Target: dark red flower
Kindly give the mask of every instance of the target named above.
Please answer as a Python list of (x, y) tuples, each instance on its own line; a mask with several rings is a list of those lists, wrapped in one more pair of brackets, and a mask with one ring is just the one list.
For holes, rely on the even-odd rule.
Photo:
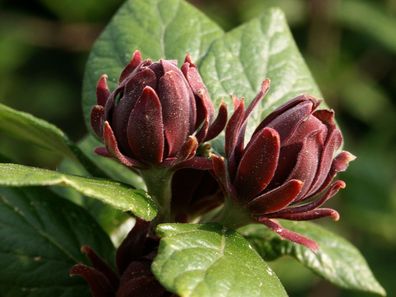
[(156, 279), (151, 271), (151, 264), (156, 253), (159, 239), (149, 236), (151, 223), (137, 219), (136, 224), (119, 247), (116, 256), (117, 272), (114, 272), (111, 267), (100, 258), (90, 247), (86, 246), (82, 247), (82, 251), (90, 260), (92, 267), (82, 264), (78, 264), (72, 267), (70, 271), (71, 276), (82, 276), (88, 284), (93, 297), (176, 297), (176, 295), (166, 291)]
[(249, 142), (244, 146), (244, 140), (247, 120), (251, 112), (267, 91), (269, 87), (269, 81), (265, 80), (260, 92), (246, 110), (243, 100), (234, 99), (234, 112), (226, 127), (225, 147), (227, 167), (222, 159), (216, 156), (212, 157), (215, 173), (221, 181), (226, 191), (231, 193), (232, 198), (248, 210), (252, 217), (265, 224), (283, 237), (303, 244), (315, 249), (317, 245), (312, 241), (290, 231), (284, 229), (272, 218), (278, 218), (294, 220), (308, 220), (329, 216), (338, 221), (339, 215), (335, 210), (321, 207), (326, 201), (336, 194), (338, 190), (345, 187), (345, 182), (338, 180), (332, 183), (333, 179), (338, 172), (346, 170), (349, 162), (356, 157), (346, 151), (337, 153), (342, 143), (342, 135), (334, 120), (334, 112), (330, 110), (317, 110), (320, 102), (311, 96), (303, 95), (292, 100), (277, 109), (264, 119), (254, 132)]
[(176, 65), (176, 61), (162, 60), (155, 62), (148, 60), (143, 60), (139, 51), (135, 51), (130, 62), (121, 73), (118, 87), (110, 93), (107, 83), (107, 76), (103, 74), (97, 85), (97, 104), (93, 108), (91, 114), (91, 124), (94, 131), (103, 141), (106, 147), (97, 149), (96, 153), (117, 158), (121, 163), (129, 167), (143, 168), (153, 166), (205, 167), (205, 160), (198, 157), (194, 159), (196, 150), (199, 144), (215, 137), (223, 130), (227, 119), (227, 112), (224, 103), (220, 107), (218, 117), (214, 120), (214, 107), (209, 97), (208, 92), (195, 66), (188, 55), (180, 70)]

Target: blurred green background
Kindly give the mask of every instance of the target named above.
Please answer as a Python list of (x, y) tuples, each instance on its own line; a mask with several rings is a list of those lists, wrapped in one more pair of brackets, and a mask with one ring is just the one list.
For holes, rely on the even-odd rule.
[[(305, 0), (189, 0), (227, 30), (260, 14), (268, 6), (279, 6), (285, 11), (295, 39), (321, 89), (328, 104), (336, 110), (338, 120), (344, 132), (346, 148), (359, 157), (343, 176), (349, 186), (330, 203), (342, 213), (340, 223), (323, 222), (338, 233), (344, 235), (357, 245), (367, 259), (373, 271), (390, 296), (396, 294), (396, 108), (396, 0)], [(0, 0), (0, 102), (43, 118), (57, 125), (76, 141), (86, 133), (80, 105), (82, 77), (88, 53), (96, 37), (123, 1), (119, 0), (24, 0)], [(272, 263), (291, 296), (319, 296), (323, 297), (354, 296), (370, 296), (362, 293), (343, 290), (335, 287), (320, 279), (291, 259), (284, 259)], [(17, 162), (54, 168), (60, 159), (56, 156), (0, 135), (0, 151)]]

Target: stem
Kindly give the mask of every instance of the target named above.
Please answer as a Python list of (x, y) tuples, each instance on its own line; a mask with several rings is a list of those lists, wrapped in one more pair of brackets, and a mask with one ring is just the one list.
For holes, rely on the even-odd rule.
[(150, 196), (158, 203), (159, 207), (159, 212), (156, 221), (157, 224), (163, 222), (170, 222), (171, 218), (170, 216), (171, 208), (171, 198), (172, 194), (171, 189), (171, 184), (173, 173), (171, 170), (163, 168), (151, 168), (148, 170), (141, 170), (140, 173), (147, 187), (147, 190)]
[(226, 197), (225, 202), (223, 208), (220, 212), (212, 221), (220, 223), (225, 226), (229, 228), (236, 229), (252, 222), (253, 221), (250, 215), (249, 211), (240, 204), (236, 202), (230, 197)]

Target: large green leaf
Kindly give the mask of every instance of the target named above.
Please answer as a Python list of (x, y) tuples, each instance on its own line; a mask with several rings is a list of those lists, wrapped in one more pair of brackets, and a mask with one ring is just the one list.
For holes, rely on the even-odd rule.
[(73, 265), (80, 262), (86, 262), (86, 258), (80, 251), (81, 246), (88, 245), (108, 260), (112, 261), (114, 254), (114, 249), (108, 237), (99, 226), (85, 210), (69, 202), (42, 188), (28, 188), (22, 189), (0, 188), (0, 236), (1, 240), (0, 249), (0, 291), (2, 297), (48, 297), (52, 296), (73, 297), (77, 296), (81, 297), (90, 296), (86, 284), (79, 278), (70, 278), (68, 271)]
[(55, 126), (43, 120), (37, 118), (29, 114), (15, 110), (0, 103), (0, 131), (11, 137), (17, 138), (29, 142), (33, 143), (43, 148), (60, 154), (61, 155), (74, 159), (76, 157), (71, 149), (72, 143), (62, 131)]
[(64, 174), (59, 172), (15, 164), (4, 163), (0, 165), (0, 185), (7, 186), (63, 186), (72, 188), (85, 196), (97, 199), (118, 209), (124, 211), (130, 211), (135, 215), (145, 220), (151, 220), (156, 216), (157, 212), (156, 205), (146, 192), (134, 189), (126, 185), (121, 183), (103, 179), (89, 178)]
[(261, 103), (261, 107), (257, 108), (250, 121), (250, 127), (255, 128), (260, 120), (275, 108), (298, 95), (306, 93), (320, 97), (320, 93), (296, 45), (288, 27), (284, 14), (278, 9), (269, 9), (261, 16), (229, 32), (214, 42), (208, 53), (201, 61), (199, 65), (200, 72), (209, 90), (213, 100), (218, 103), (221, 99), (225, 100), (231, 109), (233, 103), (229, 95), (234, 95), (245, 98), (248, 104), (259, 91), (262, 81), (266, 78), (271, 79), (271, 87), (269, 93)]
[(319, 246), (319, 250), (314, 252), (303, 246), (286, 240), (282, 240), (279, 236), (262, 225), (258, 224), (247, 225), (239, 230), (255, 247), (265, 260), (271, 260), (284, 255), (288, 255), (293, 257), (319, 275), (331, 282), (343, 288), (358, 290), (370, 292), (385, 296), (386, 294), (384, 290), (374, 277), (367, 263), (361, 254), (353, 245), (343, 238), (315, 224), (307, 222), (292, 222), (283, 220), (281, 224), (288, 229), (304, 235), (316, 241)]
[(272, 270), (260, 257), (243, 237), (236, 232), (225, 228), (217, 224), (161, 224), (156, 231), (161, 238), (158, 254), (153, 263), (152, 269), (156, 277), (166, 288), (182, 297), (212, 297), (216, 296), (229, 297), (233, 296), (237, 297), (270, 296), (276, 297), (287, 296), (279, 280)]
[(27, 113), (15, 110), (0, 103), (0, 131), (9, 137), (18, 139), (26, 142), (31, 143), (70, 159), (84, 166), (93, 176), (103, 177), (108, 176), (95, 165), (95, 163), (85, 156), (77, 146), (57, 127), (45, 121)]
[(183, 60), (186, 52), (190, 53), (193, 59), (197, 60), (204, 56), (213, 40), (222, 35), (222, 30), (214, 23), (193, 7), (182, 0), (128, 0), (118, 11), (94, 45), (87, 63), (83, 88), (83, 106), (88, 126), (89, 126), (89, 113), (96, 100), (95, 90), (96, 82), (103, 73), (109, 74), (109, 88), (114, 88), (121, 72), (128, 62), (134, 50), (139, 49), (145, 58), (158, 59), (162, 58)]

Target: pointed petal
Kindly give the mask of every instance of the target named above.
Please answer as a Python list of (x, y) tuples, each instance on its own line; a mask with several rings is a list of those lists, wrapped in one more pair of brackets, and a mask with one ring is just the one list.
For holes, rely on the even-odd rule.
[(249, 105), (246, 110), (244, 118), (244, 122), (246, 122), (249, 116), (253, 110), (257, 105), (264, 97), (268, 91), (270, 86), (270, 81), (269, 79), (265, 79), (262, 83), (259, 92)]
[(304, 236), (297, 233), (284, 228), (278, 223), (275, 221), (264, 217), (258, 219), (259, 222), (264, 224), (283, 238), (291, 241), (305, 246), (310, 249), (314, 252), (316, 252), (319, 248), (318, 244), (314, 241)]
[(221, 102), (218, 114), (216, 118), (211, 125), (210, 125), (205, 138), (204, 141), (208, 141), (211, 140), (217, 136), (222, 132), (226, 125), (227, 121), (228, 113), (226, 104), (223, 102)]
[(150, 68), (142, 69), (128, 80), (126, 82), (121, 99), (115, 107), (113, 115), (112, 124), (116, 137), (119, 141), (119, 145), (122, 151), (126, 151), (129, 150), (129, 145), (127, 139), (127, 131), (128, 121), (132, 111), (136, 103), (142, 95), (144, 88), (147, 86), (155, 88), (157, 83), (157, 79), (154, 72)]
[(287, 102), (279, 107), (266, 117), (263, 121), (255, 130), (258, 131), (267, 126), (275, 120), (281, 116), (283, 118), (292, 120), (291, 116), (285, 115), (290, 110), (298, 110), (301, 108), (300, 105), (310, 104), (309, 101), (312, 103), (311, 112), (303, 112), (304, 108), (295, 114), (297, 115), (296, 120), (302, 116), (309, 114), (315, 110), (320, 104), (320, 100), (319, 100), (312, 96), (306, 95), (301, 95)]
[(110, 125), (107, 121), (104, 124), (104, 128), (103, 137), (107, 150), (110, 154), (116, 158), (124, 165), (128, 167), (135, 167), (137, 168), (142, 167), (142, 164), (132, 159), (127, 157), (121, 153), (118, 147), (117, 141)]
[(168, 146), (168, 156), (174, 156), (180, 150), (188, 136), (190, 135), (191, 125), (191, 109), (190, 94), (184, 81), (184, 77), (180, 74), (174, 71), (167, 71), (159, 81), (158, 94), (161, 101), (165, 135)]
[(211, 121), (214, 113), (214, 107), (211, 100), (207, 89), (203, 82), (201, 77), (195, 65), (191, 63), (191, 58), (187, 55), (185, 62), (182, 66), (181, 69), (195, 96), (197, 105), (197, 124), (199, 125), (205, 120), (207, 115), (209, 121)]
[(158, 164), (162, 162), (164, 153), (164, 128), (162, 116), (162, 110), (160, 101), (154, 89), (150, 87), (145, 87), (141, 96), (131, 113), (128, 123), (127, 132), (127, 137), (130, 148), (136, 158), (151, 163)]
[(317, 102), (312, 99), (307, 99), (305, 96), (301, 98), (298, 97), (272, 113), (261, 123), (254, 133), (258, 133), (262, 128), (267, 127), (273, 128), (278, 131), (282, 144), (286, 142), (288, 138), (292, 135), (302, 122), (313, 112), (315, 107), (317, 106)]
[(244, 101), (234, 98), (234, 112), (227, 124), (225, 134), (225, 154), (228, 161), (228, 166), (231, 179), (234, 177), (236, 169), (236, 162), (234, 154), (235, 147), (237, 143), (238, 137), (240, 134), (240, 126), (242, 122), (244, 115)]
[(204, 115), (205, 119), (202, 123), (201, 121), (201, 125), (197, 127), (198, 131), (196, 132), (195, 136), (198, 142), (201, 143), (204, 141), (208, 131), (209, 126), (209, 122), (208, 115)]
[(98, 271), (104, 274), (109, 281), (113, 289), (115, 289), (118, 287), (119, 281), (117, 274), (115, 273), (107, 263), (105, 263), (103, 259), (97, 255), (95, 251), (90, 247), (86, 245), (82, 246), (81, 250), (89, 259), (93, 267), (94, 268)]
[(103, 74), (100, 78), (97, 84), (96, 90), (97, 104), (104, 107), (110, 95), (110, 93), (107, 82), (108, 76), (105, 74)]
[(270, 128), (264, 128), (261, 133), (257, 134), (249, 143), (245, 150), (237, 170), (234, 185), (240, 198), (246, 201), (255, 197), (263, 191), (269, 183), (274, 175), (277, 166), (280, 148), (280, 141), (278, 133), (274, 130)]
[[(316, 173), (318, 166), (318, 157), (320, 153), (321, 146), (320, 146), (318, 138), (320, 138), (320, 132), (315, 132), (310, 135), (306, 136), (303, 144), (297, 156), (297, 161), (294, 167), (287, 180), (294, 179), (300, 180), (304, 182), (304, 186), (296, 200), (297, 201), (305, 198), (307, 192), (311, 185)], [(289, 156), (281, 155), (280, 158), (284, 158), (284, 160), (293, 160), (296, 156)]]
[(350, 162), (356, 159), (356, 156), (346, 151), (343, 151), (337, 155), (334, 159), (332, 163), (330, 171), (327, 176), (325, 180), (320, 187), (315, 193), (319, 193), (325, 189), (331, 182), (338, 172), (342, 172), (346, 170), (348, 168), (349, 162)]
[(321, 186), (325, 180), (328, 175), (332, 165), (333, 161), (333, 157), (336, 150), (338, 149), (342, 142), (342, 136), (340, 130), (336, 129), (333, 129), (328, 137), (321, 154), (319, 163), (316, 175), (309, 190), (308, 195), (314, 195)]
[(222, 188), (224, 193), (230, 193), (231, 191), (231, 186), (227, 177), (226, 165), (225, 164), (224, 158), (215, 154), (211, 154), (210, 158), (212, 162), (212, 165), (214, 176)]
[(100, 105), (96, 105), (92, 108), (90, 116), (91, 126), (96, 135), (100, 138), (102, 138), (103, 132), (103, 128), (102, 128), (104, 116), (104, 107)]
[(88, 284), (90, 288), (91, 293), (93, 297), (113, 297), (115, 293), (108, 280), (103, 274), (95, 269), (82, 264), (76, 264), (70, 269), (69, 274), (72, 276), (79, 276), (83, 277)]
[[(336, 210), (328, 208), (319, 208), (309, 211), (290, 214), (291, 213), (279, 214), (274, 215), (274, 217), (281, 219), (296, 220), (294, 221), (311, 220), (326, 217), (331, 217), (334, 221), (338, 221), (340, 216), (339, 217), (339, 213)], [(272, 218), (272, 215), (268, 215), (268, 217)]]
[(348, 168), (349, 162), (353, 161), (357, 158), (354, 155), (347, 151), (343, 151), (337, 155), (333, 162), (332, 167), (335, 172), (343, 172)]
[(186, 160), (191, 158), (195, 155), (196, 151), (197, 150), (199, 145), (197, 140), (196, 137), (192, 136), (189, 136), (182, 148), (178, 153), (176, 157), (179, 160)]
[(337, 180), (331, 185), (327, 191), (318, 198), (308, 203), (301, 205), (295, 206), (270, 214), (273, 217), (277, 217), (278, 214), (293, 214), (305, 212), (313, 210), (321, 206), (328, 200), (338, 193), (339, 189), (344, 189), (346, 186), (345, 182), (341, 181), (342, 180)]
[(145, 247), (146, 241), (150, 227), (151, 223), (137, 218), (134, 226), (123, 241), (120, 246), (117, 250), (116, 257), (116, 263), (119, 274), (122, 275), (132, 261), (136, 260), (144, 256), (145, 251)]
[(278, 211), (284, 208), (291, 204), (300, 192), (303, 186), (303, 182), (298, 180), (290, 180), (290, 181), (271, 191), (263, 194), (248, 203), (248, 206), (251, 211), (252, 215), (258, 216), (263, 215), (267, 213)]
[(131, 73), (135, 70), (142, 61), (142, 57), (140, 52), (139, 50), (135, 50), (131, 59), (129, 63), (124, 69), (121, 74), (119, 80), (119, 82), (121, 82)]

